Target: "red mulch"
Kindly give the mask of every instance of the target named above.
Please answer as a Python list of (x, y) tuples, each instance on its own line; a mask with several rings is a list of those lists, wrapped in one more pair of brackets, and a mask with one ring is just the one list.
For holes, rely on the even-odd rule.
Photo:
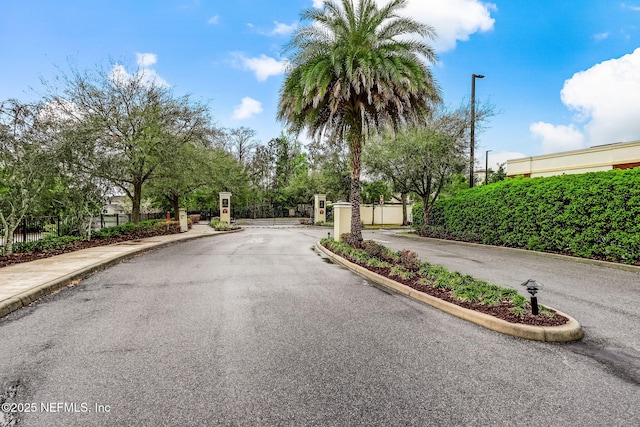
[(506, 321), (512, 323), (539, 326), (558, 326), (566, 324), (569, 320), (551, 309), (547, 309), (556, 315), (551, 317), (541, 314), (535, 316), (531, 314), (530, 309), (525, 315), (520, 316), (510, 310), (513, 306), (512, 302), (504, 301), (495, 306), (490, 306), (474, 302), (461, 301), (451, 295), (451, 291), (449, 290), (421, 284), (418, 282), (419, 277), (408, 279), (404, 279), (394, 276), (390, 276), (390, 268), (373, 267), (361, 264), (354, 260), (344, 255), (339, 255), (344, 258), (369, 270), (395, 281), (427, 294), (462, 307), (484, 313)]
[(15, 264), (37, 260), (92, 247), (108, 245), (116, 243), (161, 235), (174, 234), (178, 231), (170, 230), (155, 230), (144, 233), (142, 232), (136, 232), (111, 238), (103, 239), (95, 239), (88, 241), (78, 241), (73, 243), (73, 245), (65, 248), (41, 252), (23, 253), (17, 253), (7, 256), (0, 256), (0, 268)]

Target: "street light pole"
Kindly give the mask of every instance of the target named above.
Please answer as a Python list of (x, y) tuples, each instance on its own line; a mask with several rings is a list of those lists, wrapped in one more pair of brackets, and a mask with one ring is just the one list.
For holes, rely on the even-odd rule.
[(485, 157), (485, 181), (484, 185), (487, 185), (488, 183), (488, 153), (493, 150), (486, 150)]
[(471, 116), (470, 139), (470, 161), (469, 182), (469, 186), (471, 189), (474, 185), (474, 152), (475, 140), (474, 136), (475, 130), (475, 78), (483, 78), (486, 76), (482, 75), (472, 74), (471, 89)]

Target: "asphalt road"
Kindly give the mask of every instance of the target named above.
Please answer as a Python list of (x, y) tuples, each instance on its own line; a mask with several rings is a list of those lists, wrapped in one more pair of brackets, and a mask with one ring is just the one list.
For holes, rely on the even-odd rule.
[[(517, 261), (546, 274), (535, 277), (548, 286), (540, 301), (576, 316), (586, 327), (587, 337), (628, 346), (626, 365), (614, 356), (601, 357), (591, 341), (584, 345), (531, 342), (489, 331), (406, 298), (379, 289), (344, 268), (329, 263), (312, 249), (314, 244), (327, 230), (316, 228), (254, 228), (238, 233), (184, 243), (143, 255), (95, 275), (81, 283), (0, 320), (0, 400), (22, 413), (0, 413), (0, 426), (91, 426), (114, 425), (168, 426), (232, 425), (236, 426), (463, 425), (640, 426), (640, 379), (638, 375), (638, 309), (632, 306), (639, 290), (620, 287), (631, 303), (610, 295), (619, 273), (611, 269), (582, 272), (583, 267), (560, 265), (559, 278), (597, 276), (609, 280), (589, 282), (587, 289), (555, 288), (554, 262), (532, 258), (511, 260), (506, 252), (492, 262), (485, 261), (483, 248), (455, 256), (452, 249), (419, 249), (465, 265), (484, 263), (477, 273), (500, 276), (499, 281), (512, 280), (501, 273), (503, 266)], [(615, 325), (607, 328), (605, 318), (617, 310), (630, 315), (626, 324), (615, 318)], [(380, 233), (374, 237), (407, 247), (418, 243)], [(517, 284), (527, 279), (529, 271), (516, 269), (510, 273)], [(623, 308), (607, 307), (611, 300)], [(590, 296), (595, 287), (601, 296)]]
[(444, 266), (453, 271), (459, 271), (496, 284), (515, 288), (527, 296), (520, 284), (534, 278), (545, 286), (538, 294), (538, 303), (558, 309), (576, 318), (583, 327), (585, 338), (580, 345), (574, 346), (575, 350), (599, 353), (603, 358), (618, 359), (630, 368), (630, 374), (640, 381), (640, 270), (632, 272), (577, 262), (566, 258), (551, 257), (547, 255), (496, 247), (473, 245), (433, 239), (415, 239), (397, 236), (390, 230), (365, 231), (363, 238), (379, 241), (396, 250), (409, 249), (418, 253), (419, 257), (432, 263)]

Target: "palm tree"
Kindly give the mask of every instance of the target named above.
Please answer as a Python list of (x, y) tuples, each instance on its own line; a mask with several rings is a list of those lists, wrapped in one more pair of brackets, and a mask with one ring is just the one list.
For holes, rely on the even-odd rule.
[[(290, 66), (280, 93), (278, 117), (296, 132), (306, 128), (310, 135), (319, 138), (330, 135), (346, 142), (350, 150), (351, 178), (350, 199), (352, 208), (350, 244), (356, 244), (362, 240), (360, 213), (360, 179), (362, 146), (368, 135), (385, 127), (397, 128), (402, 124), (423, 124), (434, 103), (441, 101), (439, 90), (425, 61), (435, 62), (435, 52), (421, 39), (436, 37), (433, 28), (409, 18), (399, 16), (398, 11), (406, 6), (408, 0), (393, 0), (379, 8), (374, 0), (325, 0), (323, 9), (308, 9), (302, 12), (302, 19), (311, 23), (297, 30), (284, 52), (291, 53)], [(409, 39), (408, 35), (417, 35), (420, 39)]]

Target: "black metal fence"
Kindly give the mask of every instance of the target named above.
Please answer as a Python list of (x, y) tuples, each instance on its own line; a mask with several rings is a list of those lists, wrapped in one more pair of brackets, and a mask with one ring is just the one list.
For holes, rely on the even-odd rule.
[(232, 216), (235, 218), (246, 219), (250, 218), (254, 219), (261, 218), (284, 218), (288, 217), (307, 218), (311, 216), (313, 212), (313, 205), (302, 204), (298, 205), (294, 208), (268, 204), (257, 204), (240, 207), (232, 207)]
[[(28, 217), (24, 218), (20, 225), (14, 232), (14, 243), (35, 241), (43, 238), (49, 235), (58, 236), (73, 235), (78, 233), (77, 217), (67, 216), (44, 216), (42, 217)], [(131, 221), (131, 214), (101, 214), (103, 215), (93, 217), (92, 226), (93, 231), (108, 227), (120, 225)], [(160, 213), (147, 213), (145, 214), (140, 214), (140, 220), (160, 219), (165, 217), (166, 214)], [(4, 235), (4, 230), (0, 224), (0, 248), (4, 245), (3, 237)]]

